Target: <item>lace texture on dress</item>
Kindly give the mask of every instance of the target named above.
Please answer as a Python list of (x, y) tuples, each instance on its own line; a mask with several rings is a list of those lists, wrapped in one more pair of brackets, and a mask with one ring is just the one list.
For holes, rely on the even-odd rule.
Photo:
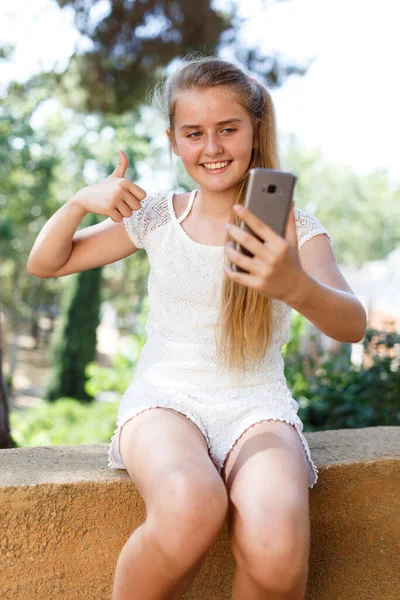
[(317, 217), (308, 213), (297, 207), (294, 210), (296, 225), (298, 244), (299, 249), (308, 241), (314, 237), (321, 234), (326, 234), (331, 244), (332, 242), (328, 232), (321, 224)]
[[(123, 220), (127, 233), (134, 244), (137, 248), (145, 248), (145, 240), (147, 235), (158, 228), (168, 223), (172, 219), (168, 209), (168, 192), (147, 195), (141, 203), (141, 207), (132, 213), (131, 217), (125, 218)], [(323, 227), (318, 218), (295, 206), (294, 212), (296, 223), (298, 246), (300, 248), (309, 240), (313, 237), (320, 234), (326, 234), (331, 243), (331, 240), (328, 231)]]
[[(273, 336), (262, 364), (243, 373), (239, 383), (228, 374), (217, 372), (216, 358), (215, 327), (220, 307), (225, 253), (224, 247), (208, 246), (194, 242), (183, 229), (174, 213), (172, 203), (173, 192), (145, 196), (140, 209), (124, 220), (127, 232), (136, 247), (146, 249), (151, 268), (148, 281), (150, 309), (146, 325), (147, 340), (137, 366), (136, 376), (146, 378), (150, 383), (162, 385), (175, 385), (179, 388), (213, 386), (220, 388), (241, 386), (284, 381), (281, 349), (288, 339), (290, 328), (290, 307), (281, 301), (273, 300)], [(316, 235), (328, 233), (317, 218), (295, 207), (295, 214), (299, 248)]]
[(132, 213), (131, 217), (124, 218), (123, 221), (127, 232), (134, 245), (138, 248), (145, 248), (145, 242), (147, 234), (161, 226), (167, 224), (170, 219), (168, 212), (166, 193), (156, 193), (146, 196), (141, 202), (141, 207)]

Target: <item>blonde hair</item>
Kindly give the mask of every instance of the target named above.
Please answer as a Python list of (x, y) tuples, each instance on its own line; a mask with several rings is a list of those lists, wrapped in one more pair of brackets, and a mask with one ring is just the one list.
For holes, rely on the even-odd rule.
[[(243, 72), (239, 67), (216, 57), (205, 57), (197, 55), (187, 57), (181, 66), (164, 80), (158, 81), (153, 92), (153, 105), (163, 112), (168, 119), (171, 132), (174, 131), (175, 102), (179, 92), (190, 89), (205, 89), (218, 86), (229, 87), (235, 95), (237, 102), (246, 110), (253, 122), (254, 129), (258, 138), (258, 143), (253, 151), (248, 170), (252, 168), (262, 168), (279, 169), (275, 115), (272, 99), (267, 89)], [(215, 338), (217, 346), (217, 361), (220, 367), (239, 372), (261, 364), (271, 340), (272, 334), (272, 301), (255, 290), (233, 281), (224, 273), (220, 311), (218, 317)], [(238, 187), (236, 203), (242, 204), (248, 172), (238, 183)], [(239, 218), (232, 210), (231, 222), (239, 225)]]

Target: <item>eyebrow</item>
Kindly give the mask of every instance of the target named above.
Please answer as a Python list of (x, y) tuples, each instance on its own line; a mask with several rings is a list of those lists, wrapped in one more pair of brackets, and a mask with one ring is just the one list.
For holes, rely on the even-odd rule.
[[(242, 122), (242, 119), (238, 118), (233, 118), (229, 119), (217, 122), (217, 125), (220, 126), (232, 123), (241, 122)], [(197, 124), (186, 124), (179, 127), (179, 130), (188, 129), (197, 129), (201, 127), (201, 125)]]

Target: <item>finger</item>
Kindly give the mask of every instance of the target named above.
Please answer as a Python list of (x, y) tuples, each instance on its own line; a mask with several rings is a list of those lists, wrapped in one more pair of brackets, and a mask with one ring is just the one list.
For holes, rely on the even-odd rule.
[(127, 206), (132, 211), (130, 212), (140, 209), (141, 205), (139, 200), (127, 191), (123, 191), (121, 195), (121, 198)]
[(266, 260), (269, 252), (269, 247), (268, 247), (257, 239), (249, 232), (245, 231), (233, 224), (227, 227), (228, 235), (230, 236), (235, 240), (239, 242), (241, 246), (245, 248), (255, 256), (262, 260)]
[(123, 199), (118, 199), (115, 204), (115, 206), (118, 211), (123, 217), (128, 218), (132, 215), (132, 209), (125, 203)]
[(282, 237), (263, 221), (253, 213), (241, 205), (235, 205), (234, 209), (242, 221), (244, 221), (253, 232), (263, 240), (273, 249), (277, 250), (278, 252), (282, 244)]
[(129, 161), (128, 162), (128, 157), (124, 151), (120, 150), (118, 152), (119, 158), (119, 162), (111, 175), (117, 177), (123, 178), (128, 167)]
[(294, 210), (294, 203), (292, 202), (289, 215), (287, 224), (285, 232), (285, 237), (291, 247), (298, 248), (297, 230), (295, 217)]
[(223, 269), (227, 276), (231, 279), (241, 284), (252, 288), (257, 290), (260, 285), (260, 278), (256, 276), (249, 274), (234, 271), (227, 266)]
[(129, 179), (124, 179), (123, 183), (123, 187), (129, 191), (132, 195), (140, 201), (142, 201), (147, 195), (145, 191), (140, 187), (136, 184), (132, 183)]
[(237, 250), (229, 244), (225, 246), (225, 253), (230, 257), (231, 262), (235, 264), (249, 273), (255, 275), (262, 275), (265, 269), (265, 263), (261, 262), (257, 257), (249, 257)]
[(122, 179), (122, 191), (121, 196), (125, 201), (131, 208), (133, 210), (137, 210), (141, 207), (141, 203), (147, 195), (142, 189), (137, 186), (136, 185), (137, 189), (143, 191), (143, 194), (140, 194), (140, 200), (138, 197), (139, 194), (134, 194), (135, 189), (132, 183), (126, 179)]
[(113, 209), (109, 212), (108, 216), (115, 222), (118, 223), (122, 222), (123, 218), (119, 211), (117, 209)]

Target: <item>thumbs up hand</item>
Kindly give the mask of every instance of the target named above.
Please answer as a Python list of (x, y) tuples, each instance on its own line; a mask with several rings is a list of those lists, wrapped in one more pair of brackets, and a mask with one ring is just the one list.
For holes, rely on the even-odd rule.
[(128, 167), (128, 158), (125, 152), (121, 151), (118, 152), (120, 160), (112, 174), (98, 184), (90, 185), (83, 188), (76, 193), (73, 198), (74, 203), (79, 205), (86, 213), (92, 213), (109, 217), (115, 222), (122, 222), (123, 217), (130, 217), (133, 211), (138, 210), (141, 206), (140, 202), (146, 197), (146, 192), (138, 186), (125, 177), (125, 173)]

